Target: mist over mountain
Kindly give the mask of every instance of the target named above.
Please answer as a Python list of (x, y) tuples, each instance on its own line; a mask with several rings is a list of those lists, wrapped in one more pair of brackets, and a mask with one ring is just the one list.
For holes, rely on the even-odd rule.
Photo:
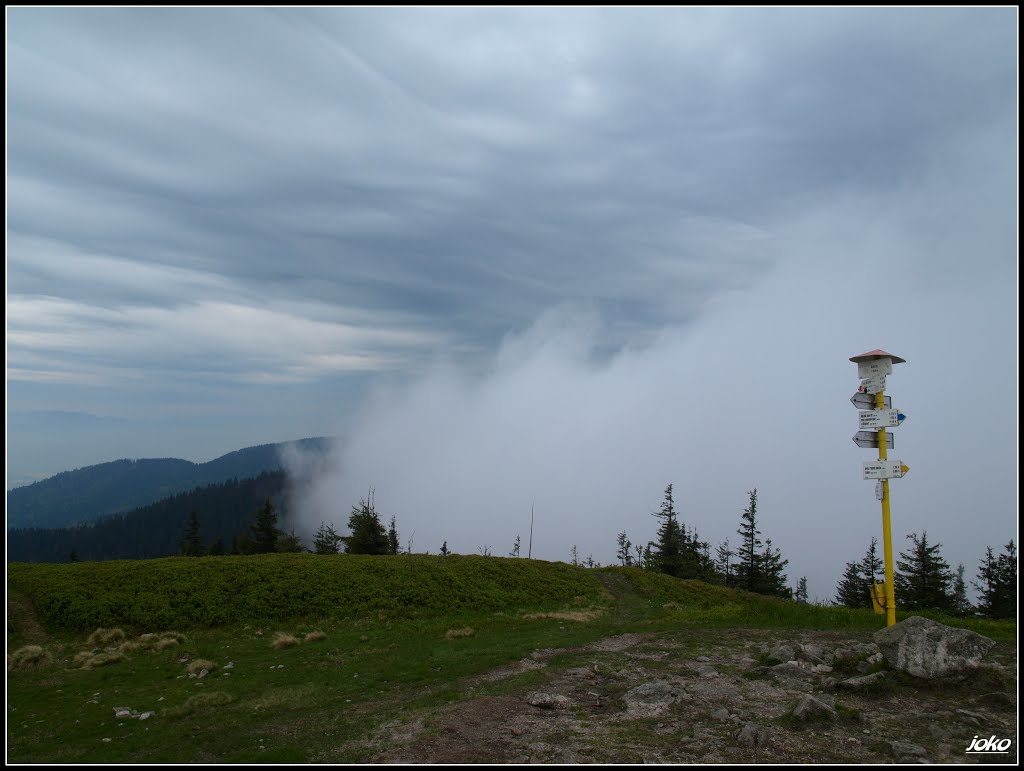
[(322, 436), (289, 442), (260, 445), (237, 450), (205, 463), (197, 463), (177, 458), (123, 459), (63, 472), (52, 477), (7, 491), (7, 528), (58, 528), (93, 521), (114, 514), (124, 513), (188, 490), (229, 480), (254, 477), (264, 472), (282, 470), (282, 452), (288, 447), (314, 454), (325, 452), (331, 440)]

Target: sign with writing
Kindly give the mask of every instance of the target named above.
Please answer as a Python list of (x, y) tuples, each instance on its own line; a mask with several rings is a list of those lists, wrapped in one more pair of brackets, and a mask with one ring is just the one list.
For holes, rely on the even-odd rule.
[(892, 374), (892, 359), (888, 358), (881, 358), (877, 359), (858, 362), (858, 377), (862, 378), (866, 378), (879, 375), (883, 376)]
[(886, 377), (882, 375), (870, 377), (862, 380), (858, 390), (863, 393), (872, 394), (883, 392), (886, 387)]
[(859, 411), (859, 428), (863, 430), (866, 429), (879, 429), (898, 426), (902, 423), (906, 416), (893, 407), (889, 409), (875, 410), (863, 410)]
[(909, 469), (901, 460), (873, 460), (873, 461), (863, 461), (863, 479), (879, 479), (902, 478)]

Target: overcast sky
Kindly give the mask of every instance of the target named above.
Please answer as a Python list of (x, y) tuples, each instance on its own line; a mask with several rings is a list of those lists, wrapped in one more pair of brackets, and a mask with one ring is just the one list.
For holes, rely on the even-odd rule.
[(7, 9), (7, 486), (120, 457), (182, 457), (202, 462), (243, 446), (329, 434), (349, 440), (303, 483), (301, 532), (326, 519), (343, 527), (351, 504), (373, 486), (378, 506), (416, 550), (508, 553), (536, 510), (533, 554), (544, 559), (568, 559), (570, 547), (609, 563), (622, 528), (635, 543), (655, 537), (655, 511), (670, 481), (683, 519), (715, 544), (734, 535), (750, 489), (758, 488), (762, 532), (790, 558), (790, 581), (807, 574), (811, 596), (831, 597), (845, 561), (861, 558), (872, 536), (881, 536), (880, 509), (860, 464), (875, 454), (855, 446), (855, 354), (879, 347), (903, 357), (886, 390), (907, 417), (890, 452), (913, 469), (891, 485), (896, 547), (922, 528), (973, 576), (985, 548), (1017, 537), (1017, 9), (238, 9), (13, 9)]

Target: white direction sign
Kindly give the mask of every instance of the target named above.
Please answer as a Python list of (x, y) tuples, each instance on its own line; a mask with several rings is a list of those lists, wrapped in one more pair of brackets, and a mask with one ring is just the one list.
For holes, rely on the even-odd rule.
[(886, 377), (883, 375), (876, 375), (862, 380), (858, 390), (863, 393), (872, 394), (883, 392), (886, 387)]
[[(859, 409), (867, 410), (875, 408), (875, 402), (876, 398), (874, 394), (863, 393), (859, 391), (852, 396), (850, 400), (853, 405)], [(887, 409), (892, 407), (892, 397), (888, 396), (884, 396), (884, 407)]]
[(889, 357), (880, 359), (858, 362), (858, 377), (863, 378), (861, 379), (879, 375), (884, 376), (892, 373), (892, 361)]
[(876, 481), (875, 494), (877, 500), (882, 501), (884, 496), (883, 495), (883, 489), (882, 480)]
[(863, 461), (863, 479), (867, 480), (872, 479), (877, 479), (902, 478), (909, 469), (901, 460), (873, 460), (873, 461)]
[(873, 410), (863, 410), (859, 411), (859, 428), (863, 430), (866, 429), (879, 429), (899, 426), (906, 417), (894, 408), (889, 409)]
[[(853, 440), (859, 447), (866, 448), (879, 448), (878, 432), (869, 431), (860, 431), (853, 436)], [(892, 433), (886, 433), (886, 445), (888, 449), (894, 449), (894, 439)]]

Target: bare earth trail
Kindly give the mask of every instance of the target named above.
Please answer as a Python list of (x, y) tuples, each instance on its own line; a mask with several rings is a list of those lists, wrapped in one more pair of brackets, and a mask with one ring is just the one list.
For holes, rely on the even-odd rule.
[[(977, 762), (979, 757), (964, 753), (975, 735), (1014, 739), (1009, 756), (995, 756), (996, 762), (1016, 762), (1016, 651), (1013, 643), (999, 643), (988, 656), (986, 669), (977, 677), (953, 684), (910, 683), (888, 674), (883, 685), (857, 692), (836, 685), (859, 672), (826, 672), (835, 654), (866, 654), (872, 649), (871, 633), (796, 630), (688, 629), (667, 632), (622, 634), (572, 649), (534, 651), (528, 658), (462, 683), (464, 699), (450, 706), (428, 709), (382, 728), (365, 747), (369, 763), (829, 763)], [(642, 601), (619, 576), (607, 575), (601, 578), (618, 601), (612, 612), (615, 621), (635, 621)], [(833, 706), (834, 713), (804, 722), (786, 716), (806, 696)], [(801, 664), (773, 670), (766, 666), (766, 653), (781, 644), (796, 652)]]

